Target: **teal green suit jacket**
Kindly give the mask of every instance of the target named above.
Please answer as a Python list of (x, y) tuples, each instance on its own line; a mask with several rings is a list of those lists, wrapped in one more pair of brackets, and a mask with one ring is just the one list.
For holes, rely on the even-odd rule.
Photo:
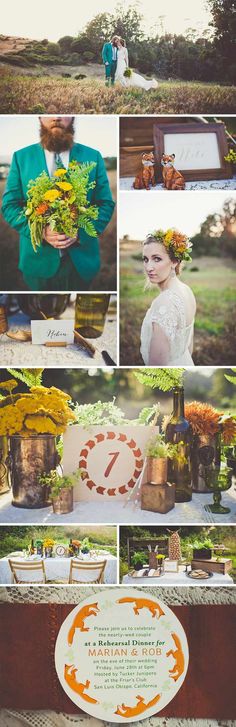
[[(19, 268), (23, 274), (28, 275), (49, 278), (56, 274), (61, 260), (58, 250), (45, 242), (34, 252), (30, 238), (30, 232), (27, 220), (20, 216), (26, 200), (28, 182), (37, 177), (43, 171), (48, 171), (43, 147), (38, 143), (22, 149), (14, 153), (3, 198), (2, 212), (6, 221), (20, 233), (20, 245)], [(90, 181), (95, 181), (95, 187), (88, 192), (88, 200), (99, 207), (99, 217), (94, 223), (97, 235), (101, 234), (106, 227), (112, 215), (114, 206), (104, 162), (100, 153), (92, 148), (75, 143), (70, 151), (70, 159), (79, 162), (96, 162), (96, 166), (90, 173)], [(82, 278), (89, 282), (99, 270), (100, 265), (99, 242), (98, 237), (91, 237), (83, 230), (79, 230), (79, 245), (69, 248), (68, 252), (74, 265)]]
[(103, 63), (109, 62), (111, 65), (113, 57), (112, 48), (112, 43), (110, 42), (106, 42), (103, 47), (102, 52), (102, 57)]

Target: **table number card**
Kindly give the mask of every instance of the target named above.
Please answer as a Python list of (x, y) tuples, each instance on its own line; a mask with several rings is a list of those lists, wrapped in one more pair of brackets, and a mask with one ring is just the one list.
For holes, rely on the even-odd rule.
[(156, 597), (136, 589), (106, 590), (102, 593), (94, 594), (74, 608), (65, 619), (58, 634), (55, 650), (55, 666), (61, 684), (65, 692), (76, 705), (94, 717), (120, 723), (133, 722), (148, 717), (162, 710), (174, 697), (184, 682), (188, 667), (188, 645), (185, 631), (174, 612)]
[(58, 320), (50, 319), (48, 320), (32, 320), (31, 322), (32, 344), (61, 343), (70, 344), (74, 343), (74, 320)]

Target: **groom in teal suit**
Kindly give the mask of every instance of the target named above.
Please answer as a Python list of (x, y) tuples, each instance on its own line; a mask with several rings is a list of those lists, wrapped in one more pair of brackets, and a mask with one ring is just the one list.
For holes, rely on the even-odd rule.
[(105, 71), (106, 85), (114, 85), (115, 80), (115, 76), (117, 65), (117, 44), (118, 36), (113, 36), (110, 42), (105, 42), (102, 51), (102, 59), (105, 66)]
[(80, 163), (95, 161), (96, 165), (90, 173), (90, 180), (95, 182), (94, 188), (88, 191), (88, 201), (99, 208), (98, 219), (93, 223), (99, 236), (110, 222), (114, 206), (104, 162), (100, 153), (94, 149), (74, 142), (74, 117), (40, 117), (40, 143), (26, 147), (14, 153), (3, 198), (2, 212), (6, 221), (19, 232), (20, 240), (19, 268), (29, 289), (37, 291), (64, 290), (73, 291), (89, 290), (93, 279), (100, 267), (99, 241), (97, 237), (91, 237), (84, 230), (80, 230), (77, 237), (72, 239), (51, 230), (48, 224), (44, 229), (44, 240), (35, 253), (31, 243), (29, 226), (26, 219), (21, 214), (26, 201), (27, 187), (29, 181), (38, 177), (44, 170), (51, 176), (58, 166), (68, 167), (69, 162), (74, 160)]

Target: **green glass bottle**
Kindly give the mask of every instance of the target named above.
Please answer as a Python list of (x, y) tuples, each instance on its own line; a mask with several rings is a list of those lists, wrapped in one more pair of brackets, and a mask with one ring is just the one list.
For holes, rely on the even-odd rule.
[(165, 437), (167, 442), (178, 445), (178, 459), (168, 459), (168, 481), (175, 485), (175, 502), (186, 502), (192, 499), (191, 457), (192, 439), (192, 430), (189, 422), (185, 419), (184, 412), (184, 387), (175, 387), (173, 390), (173, 412), (166, 429), (166, 433)]
[(106, 315), (109, 306), (110, 294), (78, 294), (76, 299), (75, 322), (75, 329), (83, 336), (89, 338), (96, 338), (102, 335), (105, 323)]

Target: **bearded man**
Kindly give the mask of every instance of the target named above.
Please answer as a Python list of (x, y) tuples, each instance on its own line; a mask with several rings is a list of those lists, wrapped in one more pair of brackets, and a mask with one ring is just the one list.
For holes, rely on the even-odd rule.
[(80, 230), (76, 238), (70, 238), (63, 234), (59, 234), (46, 225), (41, 246), (34, 252), (31, 242), (29, 226), (26, 219), (21, 214), (27, 198), (27, 186), (29, 181), (37, 178), (44, 170), (51, 177), (59, 165), (67, 169), (71, 160), (81, 163), (95, 161), (96, 165), (90, 173), (90, 180), (95, 182), (94, 188), (88, 191), (88, 201), (93, 205), (97, 205), (99, 210), (98, 219), (93, 222), (98, 236), (102, 233), (109, 222), (113, 212), (114, 206), (104, 162), (100, 153), (92, 148), (74, 142), (74, 116), (39, 116), (40, 128), (40, 143), (26, 147), (14, 153), (3, 198), (2, 212), (6, 222), (19, 232), (20, 240), (19, 268), (29, 289), (36, 291), (77, 291), (90, 289), (92, 280), (100, 268), (99, 237), (91, 237), (84, 230)]

